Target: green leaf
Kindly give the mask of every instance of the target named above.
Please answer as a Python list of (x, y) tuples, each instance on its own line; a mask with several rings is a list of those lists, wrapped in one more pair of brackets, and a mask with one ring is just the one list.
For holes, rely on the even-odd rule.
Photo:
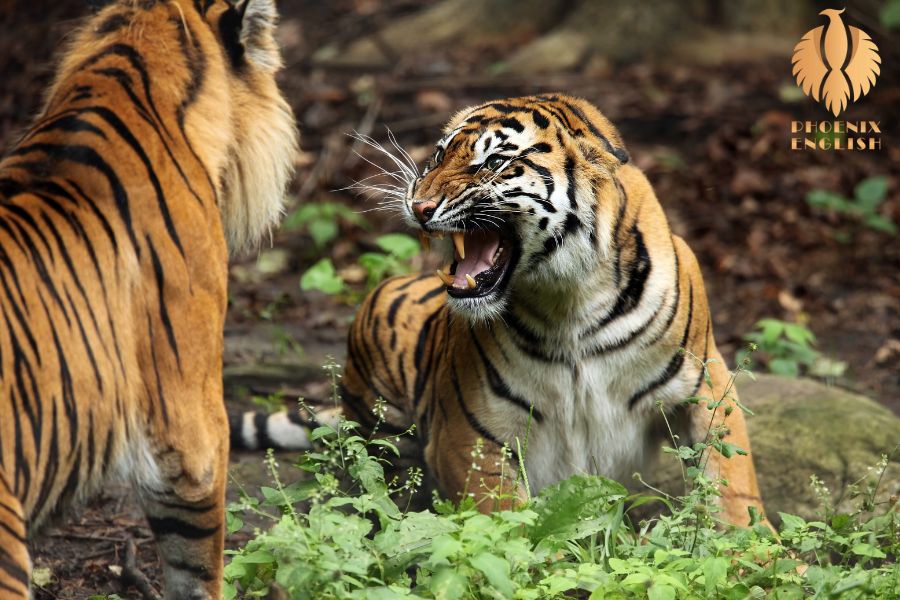
[(339, 229), (336, 221), (329, 219), (314, 219), (309, 223), (308, 228), (309, 233), (316, 247), (320, 249), (338, 236)]
[(768, 367), (771, 373), (787, 377), (795, 377), (799, 376), (799, 366), (797, 362), (793, 360), (776, 358), (769, 361)]
[(724, 585), (726, 580), (728, 569), (728, 560), (722, 557), (712, 557), (705, 560), (702, 567), (705, 582), (706, 592), (708, 597), (714, 597), (718, 587)]
[(865, 218), (865, 224), (869, 227), (878, 231), (895, 235), (898, 233), (897, 225), (890, 219), (877, 214), (872, 214)]
[(338, 275), (331, 260), (327, 258), (323, 258), (316, 263), (305, 272), (301, 278), (300, 286), (303, 291), (316, 290), (329, 294), (335, 294), (339, 293), (345, 289), (345, 283)]
[(442, 568), (432, 576), (429, 587), (437, 600), (456, 600), (463, 597), (466, 592), (467, 582), (467, 578), (452, 568)]
[(243, 527), (244, 523), (239, 515), (229, 510), (225, 512), (226, 520), (226, 530), (229, 535), (234, 533), (238, 531)]
[(505, 597), (512, 597), (514, 590), (513, 584), (509, 577), (509, 573), (510, 569), (509, 564), (505, 559), (488, 553), (481, 553), (470, 559), (471, 566), (484, 574), (492, 586)]
[(648, 600), (675, 600), (676, 596), (676, 590), (672, 587), (668, 585), (654, 583), (647, 591)]
[(746, 600), (750, 595), (750, 589), (747, 585), (742, 583), (738, 583), (729, 589), (725, 596), (726, 600)]
[(783, 532), (796, 530), (806, 528), (806, 522), (803, 518), (788, 513), (780, 512), (778, 513), (782, 522), (781, 532)]
[(865, 179), (856, 185), (854, 189), (855, 197), (859, 204), (870, 209), (872, 209), (882, 202), (886, 196), (888, 185), (888, 179), (882, 175)]
[(761, 329), (761, 341), (764, 343), (770, 343), (774, 342), (780, 338), (784, 330), (785, 324), (783, 321), (772, 319), (763, 319), (757, 322), (756, 327)]
[(535, 544), (547, 539), (554, 540), (568, 540), (575, 539), (601, 531), (611, 525), (627, 494), (626, 490), (620, 483), (600, 477), (588, 476), (574, 476), (554, 486), (547, 486), (541, 492), (531, 508), (538, 514), (536, 523), (528, 529), (528, 536)]
[(868, 543), (858, 543), (853, 546), (851, 550), (855, 555), (875, 558), (887, 558), (884, 552)]
[(806, 346), (812, 345), (817, 341), (812, 331), (802, 325), (790, 323), (786, 323), (784, 326), (784, 335), (790, 340), (798, 344)]
[(823, 190), (812, 190), (807, 194), (806, 199), (807, 203), (811, 206), (817, 208), (833, 210), (840, 212), (846, 212), (851, 204), (845, 198), (837, 194)]
[(374, 241), (382, 250), (391, 254), (401, 261), (409, 260), (420, 252), (420, 245), (418, 241), (412, 237), (405, 234), (394, 233), (380, 236)]

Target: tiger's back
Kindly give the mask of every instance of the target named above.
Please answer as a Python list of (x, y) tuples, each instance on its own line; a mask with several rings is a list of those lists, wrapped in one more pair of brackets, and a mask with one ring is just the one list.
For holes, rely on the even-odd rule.
[[(297, 141), (293, 119), (273, 80), (279, 61), (273, 38), (275, 7), (267, 0), (250, 0), (240, 13), (226, 2), (116, 2), (88, 21), (64, 56), (41, 115), (0, 165), (0, 509), (0, 598), (27, 598), (30, 576), (25, 537), (48, 517), (95, 490), (114, 474), (133, 482), (161, 551), (168, 597), (217, 597), (221, 579), (224, 487), (228, 447), (221, 378), (222, 334), (226, 304), (228, 246), (238, 249), (263, 233), (279, 212)], [(250, 129), (256, 119), (268, 121), (268, 128)]]

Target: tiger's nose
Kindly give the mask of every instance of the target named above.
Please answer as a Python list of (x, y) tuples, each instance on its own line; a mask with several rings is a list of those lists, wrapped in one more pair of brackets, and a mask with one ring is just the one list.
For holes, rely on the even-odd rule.
[(419, 222), (424, 225), (434, 214), (436, 210), (437, 203), (432, 200), (425, 200), (421, 201), (413, 201), (412, 208), (413, 212)]

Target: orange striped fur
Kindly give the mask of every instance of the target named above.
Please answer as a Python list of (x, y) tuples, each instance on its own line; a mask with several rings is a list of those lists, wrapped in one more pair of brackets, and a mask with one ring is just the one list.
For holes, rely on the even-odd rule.
[(273, 0), (248, 0), (236, 7), (221, 0), (113, 1), (86, 22), (64, 53), (45, 105), (31, 127), (0, 163), (0, 600), (29, 598), (30, 565), (25, 536), (68, 505), (99, 489), (107, 478), (117, 474), (133, 482), (160, 548), (168, 598), (220, 598), (224, 532), (223, 508), (228, 446), (221, 376), (228, 251), (254, 245), (278, 217), (296, 150), (295, 122), (273, 79), (281, 63), (273, 36), (276, 14)]

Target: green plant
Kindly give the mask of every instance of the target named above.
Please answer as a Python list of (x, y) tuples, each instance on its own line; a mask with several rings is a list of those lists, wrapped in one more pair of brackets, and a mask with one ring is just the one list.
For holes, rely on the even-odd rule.
[(366, 229), (371, 227), (364, 217), (341, 204), (333, 202), (306, 203), (290, 213), (284, 220), (283, 227), (289, 231), (304, 231), (310, 235), (317, 249), (321, 249), (338, 236), (340, 221)]
[(888, 186), (887, 178), (882, 176), (866, 178), (855, 186), (853, 198), (848, 199), (836, 193), (818, 189), (810, 191), (806, 196), (806, 200), (811, 207), (854, 217), (860, 220), (869, 228), (894, 235), (897, 233), (897, 226), (890, 218), (880, 215), (877, 210), (880, 205), (886, 198)]
[[(804, 372), (810, 375), (822, 377), (840, 377), (846, 370), (846, 363), (827, 358), (814, 348), (816, 338), (813, 332), (801, 324), (766, 318), (755, 323), (755, 330), (745, 335), (744, 339), (753, 344), (767, 357), (767, 367), (771, 373), (795, 378)], [(745, 350), (738, 353), (738, 363), (749, 355)]]
[[(420, 252), (420, 243), (406, 234), (393, 233), (380, 236), (374, 240), (381, 252), (366, 252), (359, 256), (358, 262), (366, 272), (367, 290), (372, 288), (386, 277), (408, 273), (410, 269), (409, 261)], [(329, 258), (322, 258), (301, 276), (301, 290), (317, 290), (332, 295), (346, 293), (350, 288), (338, 272)]]
[(375, 242), (382, 252), (365, 252), (359, 258), (359, 263), (367, 272), (367, 285), (369, 290), (386, 277), (408, 273), (410, 269), (408, 262), (420, 252), (420, 243), (410, 236), (398, 233), (391, 233), (376, 238)]
[(330, 258), (322, 258), (309, 268), (302, 276), (300, 282), (301, 289), (305, 291), (316, 290), (333, 295), (346, 291), (347, 285), (344, 281), (338, 274)]
[[(887, 456), (854, 488), (860, 509), (840, 514), (829, 504), (825, 488), (813, 481), (825, 507), (821, 520), (808, 521), (783, 513), (781, 536), (776, 536), (752, 514), (750, 529), (724, 528), (716, 521), (716, 501), (722, 481), (704, 467), (713, 452), (727, 456), (744, 451), (724, 442), (725, 425), (712, 426), (719, 411), (730, 412), (730, 388), (749, 363), (747, 359), (738, 366), (721, 398), (689, 398), (687, 402), (704, 402), (711, 415), (706, 438), (692, 446), (680, 445), (673, 435), (670, 453), (682, 461), (687, 494), (680, 497), (641, 494), (628, 496), (624, 486), (601, 477), (576, 476), (544, 489), (517, 509), (481, 514), (472, 500), (435, 502), (435, 511), (411, 512), (394, 501), (421, 483), (421, 472), (412, 471), (406, 483), (384, 481), (384, 463), (395, 452), (399, 436), (361, 438), (350, 421), (315, 429), (312, 434), (319, 447), (306, 455), (298, 465), (310, 478), (286, 485), (279, 479), (273, 454), (265, 458), (275, 485), (259, 489), (261, 499), (243, 492), (241, 501), (228, 507), (228, 528), (230, 533), (244, 527), (243, 514), (251, 511), (274, 523), (235, 552), (225, 570), (225, 597), (262, 598), (278, 585), (289, 598), (358, 598), (525, 599), (562, 598), (621, 599), (786, 598), (895, 599), (900, 579), (900, 520), (894, 504), (877, 504), (876, 491), (889, 460)], [(633, 524), (629, 513), (640, 504), (661, 501), (668, 510), (659, 517)], [(328, 364), (334, 402), (338, 402), (338, 366)], [(386, 405), (379, 402), (373, 412), (379, 429)], [(700, 363), (708, 380), (708, 363)]]

